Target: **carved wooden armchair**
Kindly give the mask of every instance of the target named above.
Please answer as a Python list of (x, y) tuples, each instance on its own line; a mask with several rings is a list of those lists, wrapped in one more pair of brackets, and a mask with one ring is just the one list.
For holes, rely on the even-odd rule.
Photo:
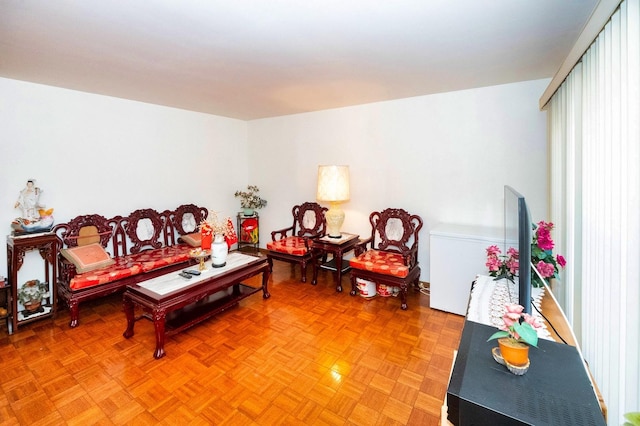
[(299, 264), (301, 268), (301, 282), (306, 282), (306, 273), (307, 265), (311, 260), (315, 260), (315, 256), (310, 246), (310, 239), (323, 236), (326, 232), (326, 223), (324, 214), (328, 209), (314, 202), (306, 202), (302, 204), (294, 206), (292, 210), (293, 220), (292, 226), (271, 232), (272, 241), (267, 243), (266, 247), (268, 251), (267, 255), (270, 268), (273, 269), (273, 259), (284, 261), (294, 264)]
[(419, 216), (410, 214), (403, 209), (389, 208), (381, 212), (372, 212), (369, 218), (372, 228), (371, 236), (355, 249), (355, 257), (350, 260), (352, 289), (350, 295), (357, 295), (357, 278), (400, 288), (401, 306), (403, 310), (407, 310), (407, 302), (406, 297), (408, 285), (412, 283), (417, 287), (420, 275), (420, 268), (418, 262), (418, 240), (419, 232), (423, 225), (423, 221)]

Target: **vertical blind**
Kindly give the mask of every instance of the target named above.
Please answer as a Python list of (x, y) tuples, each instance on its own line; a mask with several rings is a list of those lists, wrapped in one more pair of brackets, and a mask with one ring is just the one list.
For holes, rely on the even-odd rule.
[(609, 424), (623, 424), (623, 413), (640, 410), (640, 242), (640, 0), (624, 0), (617, 10), (547, 105), (550, 147), (551, 217), (563, 234), (556, 234), (559, 252), (565, 251), (568, 262), (572, 262), (559, 286), (560, 297), (582, 347), (583, 353), (607, 404)]

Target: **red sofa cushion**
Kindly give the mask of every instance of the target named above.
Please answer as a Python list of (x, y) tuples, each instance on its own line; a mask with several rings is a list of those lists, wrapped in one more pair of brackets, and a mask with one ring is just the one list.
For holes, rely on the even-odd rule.
[(352, 268), (371, 271), (376, 273), (404, 278), (409, 274), (409, 267), (404, 264), (403, 258), (400, 254), (396, 253), (377, 250), (369, 250), (364, 253), (349, 260)]
[(104, 284), (124, 278), (164, 267), (169, 265), (186, 261), (190, 259), (189, 251), (193, 248), (186, 244), (180, 244), (178, 245), (143, 251), (143, 252), (123, 257), (115, 258), (115, 263), (107, 267), (76, 275), (70, 282), (70, 288), (76, 290)]
[(268, 250), (283, 253), (299, 256), (305, 255), (308, 251), (305, 245), (305, 239), (301, 237), (294, 236), (290, 236), (278, 241), (272, 242), (268, 242), (266, 246)]

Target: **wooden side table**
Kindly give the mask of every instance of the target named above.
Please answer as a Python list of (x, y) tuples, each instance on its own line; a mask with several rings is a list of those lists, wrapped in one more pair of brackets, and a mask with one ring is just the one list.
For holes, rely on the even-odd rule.
[[(40, 234), (29, 234), (18, 236), (7, 236), (7, 260), (8, 278), (11, 289), (11, 305), (10, 312), (12, 329), (8, 330), (10, 334), (21, 325), (40, 319), (53, 316), (56, 312), (57, 302), (57, 264), (58, 242), (57, 236), (52, 233), (44, 233)], [(25, 253), (31, 250), (38, 250), (44, 262), (45, 282), (49, 283), (49, 297), (45, 299), (47, 303), (42, 307), (42, 311), (30, 314), (18, 309), (18, 272), (23, 265)]]
[(318, 264), (316, 261), (312, 261), (313, 269), (313, 277), (312, 284), (316, 286), (318, 268), (333, 271), (335, 275), (336, 287), (336, 292), (342, 292), (341, 280), (343, 274), (347, 272), (351, 269), (348, 261), (343, 260), (343, 255), (356, 248), (359, 242), (359, 235), (354, 234), (342, 233), (342, 238), (333, 238), (326, 236), (312, 240), (311, 247), (314, 252), (314, 258), (330, 253), (334, 256), (330, 261)]
[(245, 247), (250, 247), (257, 252), (259, 247), (259, 217), (256, 210), (251, 216), (245, 216), (243, 212), (239, 212), (237, 215), (237, 230), (236, 230), (238, 237), (238, 251)]

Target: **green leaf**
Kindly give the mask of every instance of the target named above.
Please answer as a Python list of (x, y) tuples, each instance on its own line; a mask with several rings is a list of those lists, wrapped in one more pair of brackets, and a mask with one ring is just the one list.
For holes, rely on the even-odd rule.
[(524, 322), (521, 324), (517, 322), (513, 325), (514, 330), (519, 334), (521, 340), (528, 344), (532, 346), (537, 347), (538, 337), (537, 333), (530, 324)]
[(624, 417), (630, 422), (625, 422), (625, 425), (640, 426), (640, 412), (632, 412), (624, 414)]
[(509, 333), (506, 331), (500, 331), (496, 332), (487, 339), (487, 341), (504, 337), (509, 337)]

